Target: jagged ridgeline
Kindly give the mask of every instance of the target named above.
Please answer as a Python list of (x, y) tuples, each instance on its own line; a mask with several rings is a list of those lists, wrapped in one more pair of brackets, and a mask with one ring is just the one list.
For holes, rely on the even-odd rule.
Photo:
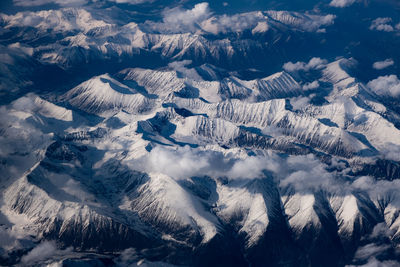
[[(83, 8), (60, 8), (1, 15), (0, 46), (0, 86), (1, 90), (0, 125), (0, 264), (28, 266), (280, 266), (343, 266), (347, 265), (398, 266), (400, 238), (400, 82), (395, 74), (390, 75), (382, 70), (396, 67), (395, 59), (374, 63), (380, 76), (372, 75), (366, 81), (359, 73), (365, 63), (355, 59), (352, 53), (329, 55), (319, 52), (341, 26), (333, 23), (337, 16), (326, 12), (257, 11), (230, 15), (213, 13), (207, 3), (196, 4), (190, 9), (173, 6), (161, 10), (156, 1), (140, 1), (144, 10), (160, 11), (161, 20), (139, 20), (140, 10), (132, 10), (132, 3), (84, 2)], [(338, 42), (330, 44), (332, 53), (343, 52)], [(29, 1), (14, 1), (15, 6), (27, 6)], [(341, 3), (323, 7), (330, 12)], [(363, 33), (376, 30), (378, 21)], [(389, 36), (399, 30), (393, 24)], [(392, 23), (388, 18), (381, 23)]]

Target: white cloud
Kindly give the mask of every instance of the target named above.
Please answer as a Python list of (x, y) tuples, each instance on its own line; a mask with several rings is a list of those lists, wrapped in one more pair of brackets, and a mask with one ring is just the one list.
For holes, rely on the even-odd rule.
[(375, 178), (368, 176), (360, 177), (353, 182), (351, 186), (354, 189), (363, 191), (369, 194), (370, 198), (374, 201), (378, 201), (382, 200), (386, 196), (390, 196), (390, 204), (395, 207), (400, 208), (400, 180), (395, 180), (391, 181), (385, 180), (376, 180)]
[(14, 49), (23, 53), (27, 55), (32, 56), (34, 51), (34, 49), (33, 48), (21, 43), (17, 42), (18, 43), (13, 43), (9, 45), (8, 44), (8, 48)]
[(392, 22), (392, 19), (388, 17), (381, 17), (372, 21), (372, 22), (369, 29), (371, 30), (375, 30), (380, 31), (390, 32), (394, 31), (393, 25), (388, 24)]
[(310, 100), (308, 97), (299, 96), (297, 97), (290, 98), (290, 103), (292, 106), (294, 110), (298, 110), (304, 107), (309, 104)]
[(387, 60), (375, 62), (373, 65), (373, 68), (379, 70), (386, 68), (390, 66), (394, 65), (394, 63), (393, 59), (385, 59)]
[(355, 0), (332, 0), (329, 5), (333, 7), (338, 7), (340, 8), (347, 7), (355, 3), (357, 1)]
[(175, 149), (157, 146), (147, 155), (130, 163), (131, 168), (150, 173), (161, 173), (169, 176), (175, 179), (184, 179), (195, 176), (202, 176), (207, 175), (215, 178), (220, 177), (226, 177), (230, 179), (252, 179), (265, 177), (265, 171), (269, 173), (279, 181), (281, 187), (291, 187), (300, 192), (320, 190), (328, 190), (331, 192), (338, 190), (343, 190), (343, 183), (338, 182), (335, 174), (326, 170), (327, 166), (319, 161), (312, 153), (308, 155), (281, 157), (272, 152), (266, 155), (251, 156), (245, 155), (218, 152), (216, 151), (206, 151), (195, 148), (186, 147), (182, 147)]
[[(43, 261), (51, 259), (52, 257), (56, 257), (58, 258), (63, 255), (66, 255), (71, 253), (73, 249), (74, 248), (70, 247), (64, 250), (61, 250), (57, 249), (56, 243), (53, 241), (44, 241), (38, 245), (21, 258), (21, 262), (25, 265), (33, 266), (40, 265), (39, 263)], [(51, 266), (59, 266), (57, 262), (53, 262)]]
[(399, 161), (400, 157), (400, 145), (396, 145), (396, 144), (391, 143), (388, 145), (386, 145), (384, 150), (382, 150), (382, 156), (386, 159), (390, 160)]
[(88, 0), (13, 0), (14, 5), (19, 6), (29, 7), (32, 6), (38, 6), (50, 4), (56, 4), (62, 6), (79, 6), (87, 4), (90, 1)]
[(327, 31), (322, 27), (326, 27), (334, 24), (334, 19), (335, 21), (336, 16), (331, 14), (323, 15), (318, 15), (304, 14), (296, 12), (284, 11), (266, 11), (265, 14), (273, 20), (275, 20), (292, 28), (297, 29), (302, 31), (313, 32), (323, 32)]
[(398, 262), (396, 261), (390, 261), (392, 260), (386, 261), (380, 261), (374, 257), (371, 257), (366, 264), (360, 265), (347, 265), (347, 267), (354, 267), (358, 266), (359, 267), (396, 267), (398, 266)]
[[(232, 15), (233, 16), (225, 15), (213, 17), (201, 23), (201, 27), (204, 31), (209, 32), (215, 34), (231, 32), (242, 32), (249, 29), (257, 27), (258, 23), (264, 20), (264, 24), (267, 24), (263, 15), (259, 12), (254, 12), (250, 13), (247, 13)], [(263, 27), (263, 30), (268, 30), (262, 25), (256, 30), (261, 30), (261, 27)]]
[(357, 251), (355, 255), (355, 258), (363, 260), (365, 260), (377, 255), (378, 255), (383, 252), (388, 250), (388, 249), (392, 246), (388, 245), (379, 246), (375, 244), (367, 244), (367, 245), (360, 247)]
[(183, 75), (183, 77), (190, 78), (188, 79), (194, 80), (201, 81), (202, 79), (195, 69), (191, 68), (186, 68), (186, 66), (191, 64), (193, 62), (190, 60), (184, 60), (182, 61), (175, 61), (168, 64), (169, 67), (179, 73)]
[(201, 153), (202, 152), (194, 153), (189, 147), (179, 148), (176, 150), (168, 149), (160, 147), (156, 147), (150, 152), (148, 157), (144, 165), (148, 172), (157, 172), (165, 174), (175, 178), (184, 178), (191, 177), (196, 175), (204, 170), (208, 169), (209, 165), (210, 165), (208, 159), (209, 155)]
[(47, 31), (50, 30), (53, 32), (66, 32), (76, 30), (87, 32), (94, 28), (111, 26), (111, 25), (102, 20), (98, 20), (93, 18), (92, 14), (85, 9), (81, 8), (66, 8), (62, 9), (42, 10), (35, 12), (19, 12), (14, 15), (4, 15), (3, 18), (7, 23), (7, 27), (23, 27), (28, 26)]
[(143, 171), (161, 173), (165, 174), (176, 179), (182, 179), (194, 176), (202, 175), (208, 175), (214, 177), (228, 177), (232, 179), (242, 178), (243, 179), (251, 179), (259, 177), (263, 177), (262, 170), (278, 171), (279, 164), (274, 157), (254, 156), (250, 156), (243, 159), (230, 155), (224, 155), (220, 152), (210, 151), (203, 151), (198, 149), (194, 149), (187, 146), (175, 149), (171, 149), (157, 146), (146, 156), (132, 163), (132, 168)]
[(385, 96), (400, 97), (400, 81), (396, 75), (389, 75), (385, 76), (381, 76), (371, 81), (367, 84), (369, 88), (370, 88), (377, 94), (383, 96)]
[(47, 241), (43, 242), (33, 249), (26, 255), (22, 257), (21, 262), (25, 264), (27, 263), (31, 264), (39, 262), (43, 260), (48, 259), (55, 255), (57, 251), (57, 246), (56, 248), (55, 242)]
[[(360, 266), (375, 267), (391, 267), (398, 266), (398, 263), (393, 261), (380, 261), (376, 258), (384, 258), (387, 253), (392, 249), (392, 245), (385, 240), (390, 240), (390, 237), (395, 234), (395, 230), (390, 230), (386, 223), (379, 223), (374, 226), (371, 234), (363, 238), (366, 241), (370, 241), (371, 243), (362, 246), (358, 248), (354, 256), (355, 262), (360, 261), (364, 262), (367, 261), (367, 263)], [(349, 265), (348, 267), (355, 266), (353, 265)]]
[[(13, 0), (14, 5), (18, 6), (27, 7), (39, 6), (51, 4), (56, 4), (60, 6), (65, 7), (82, 6), (91, 2), (97, 2), (97, 0)], [(106, 0), (104, 1), (110, 2), (114, 2), (118, 4), (131, 4), (133, 5), (145, 3), (150, 3), (156, 1), (154, 0)]]
[(155, 1), (156, 0), (108, 0), (109, 2), (113, 2), (121, 4), (129, 4), (133, 5), (147, 3), (151, 3)]
[(282, 170), (288, 173), (284, 177), (280, 182), (280, 187), (292, 187), (298, 192), (305, 192), (319, 190), (327, 190), (331, 192), (335, 191), (341, 188), (339, 184), (332, 173), (329, 173), (326, 169), (326, 165), (322, 163), (311, 154), (303, 156), (290, 156), (282, 166)]
[(302, 62), (295, 62), (297, 63), (288, 62), (283, 65), (283, 69), (289, 72), (306, 71), (308, 71), (312, 69), (316, 69), (317, 70), (322, 68), (326, 66), (327, 62), (325, 59), (322, 59), (318, 57), (313, 57), (308, 63)]
[(322, 16), (318, 15), (310, 15), (308, 20), (304, 20), (304, 22), (299, 25), (300, 29), (310, 32), (319, 32), (321, 33), (326, 32), (326, 29), (320, 27), (324, 27), (333, 25), (336, 17), (337, 16), (330, 14)]
[(304, 84), (302, 88), (306, 91), (309, 90), (317, 89), (320, 85), (318, 81), (316, 80), (317, 81), (312, 81), (314, 82)]
[(277, 165), (271, 160), (269, 161), (263, 157), (256, 157), (248, 157), (242, 160), (236, 161), (229, 172), (227, 172), (227, 176), (234, 179), (237, 178), (252, 178), (263, 177), (262, 171), (265, 169), (276, 170)]
[(280, 27), (284, 25), (294, 30), (313, 32), (324, 32), (324, 27), (332, 25), (336, 16), (330, 14), (322, 16), (283, 11), (269, 11), (263, 12), (259, 11), (235, 14), (230, 16), (226, 14), (213, 16), (213, 12), (210, 9), (208, 3), (204, 2), (195, 5), (192, 9), (184, 9), (180, 7), (163, 10), (163, 22), (159, 23), (148, 21), (144, 25), (159, 32), (191, 32), (200, 34), (205, 32), (215, 34), (234, 32), (242, 32), (246, 30), (250, 30), (254, 33), (266, 32), (270, 29), (271, 23)]
[(157, 26), (175, 29), (175, 31), (179, 31), (188, 32), (196, 31), (198, 28), (198, 24), (210, 17), (212, 13), (207, 2), (197, 3), (192, 9), (187, 10), (180, 8), (167, 9), (163, 11), (162, 16), (163, 14), (163, 24)]
[[(15, 233), (13, 233), (11, 229), (4, 226), (5, 225), (0, 225), (0, 248), (11, 251), (13, 248), (21, 246), (20, 245), (17, 238), (17, 237)], [(0, 216), (4, 216), (4, 215), (0, 213)], [(1, 249), (0, 252), (1, 254)]]

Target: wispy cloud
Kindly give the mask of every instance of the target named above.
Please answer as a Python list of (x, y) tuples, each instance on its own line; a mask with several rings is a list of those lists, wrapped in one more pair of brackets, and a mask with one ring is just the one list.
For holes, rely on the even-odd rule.
[(383, 61), (378, 61), (374, 63), (373, 64), (373, 68), (379, 70), (381, 70), (393, 65), (394, 65), (394, 63), (393, 59), (387, 59)]
[(191, 64), (193, 62), (190, 60), (184, 60), (182, 61), (175, 61), (168, 64), (169, 67), (174, 70), (178, 73), (184, 75), (182, 76), (192, 80), (196, 80), (201, 81), (202, 79), (195, 69), (191, 68), (187, 68), (186, 66)]
[(45, 260), (51, 259), (52, 257), (57, 256), (68, 254), (72, 252), (72, 247), (62, 250), (58, 249), (55, 242), (53, 241), (44, 241), (38, 245), (34, 248), (27, 254), (22, 257), (20, 262), (24, 264), (24, 265), (29, 264), (30, 266), (39, 265), (39, 263)]
[(335, 7), (342, 8), (347, 7), (355, 3), (357, 1), (355, 0), (332, 0), (329, 5), (333, 7)]

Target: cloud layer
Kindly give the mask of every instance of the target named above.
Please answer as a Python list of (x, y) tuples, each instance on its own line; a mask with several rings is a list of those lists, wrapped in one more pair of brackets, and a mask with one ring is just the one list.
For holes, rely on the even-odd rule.
[(281, 187), (291, 187), (300, 192), (306, 192), (318, 190), (324, 190), (333, 191), (338, 190), (342, 187), (337, 181), (334, 173), (327, 171), (328, 166), (322, 163), (312, 154), (308, 155), (281, 157), (274, 153), (250, 156), (246, 154), (226, 154), (221, 152), (208, 150), (206, 151), (188, 147), (182, 147), (174, 149), (157, 146), (147, 155), (130, 163), (133, 169), (150, 173), (161, 173), (178, 180), (196, 176), (225, 177), (232, 180), (239, 179), (250, 179), (263, 178), (271, 176), (277, 180)]
[(202, 176), (206, 175), (216, 177), (226, 176), (232, 179), (242, 178), (243, 179), (251, 179), (264, 176), (262, 170), (275, 170), (276, 159), (262, 156), (262, 157), (251, 156), (244, 159), (237, 158), (230, 155), (224, 155), (220, 152), (212, 151), (204, 151), (197, 149), (193, 149), (187, 146), (182, 148), (172, 149), (157, 146), (146, 156), (133, 163), (133, 168), (143, 171), (162, 173), (167, 175), (176, 179), (183, 179), (195, 176)]

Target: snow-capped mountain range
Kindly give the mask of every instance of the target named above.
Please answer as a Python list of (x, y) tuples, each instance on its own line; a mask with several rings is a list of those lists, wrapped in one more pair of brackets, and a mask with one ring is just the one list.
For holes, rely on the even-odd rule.
[[(339, 266), (370, 263), (397, 265), (399, 259), (400, 229), (400, 101), (394, 96), (398, 85), (394, 78), (383, 85), (382, 76), (368, 83), (357, 77), (357, 59), (342, 56), (327, 60), (312, 56), (308, 61), (261, 67), (273, 63), (298, 41), (320, 42), (334, 22), (336, 15), (305, 12), (273, 11), (247, 12), (229, 16), (210, 13), (208, 5), (196, 4), (190, 14), (202, 13), (192, 21), (180, 22), (181, 27), (171, 28), (169, 13), (165, 13), (162, 21), (116, 22), (86, 8), (68, 8), (1, 15), (0, 87), (4, 96), (0, 108), (0, 264), (8, 265), (87, 264), (95, 266), (125, 266), (130, 264), (202, 266)], [(392, 95), (382, 93), (382, 87), (389, 85)], [(84, 66), (98, 66), (83, 72)], [(40, 86), (52, 86), (41, 91)]]

